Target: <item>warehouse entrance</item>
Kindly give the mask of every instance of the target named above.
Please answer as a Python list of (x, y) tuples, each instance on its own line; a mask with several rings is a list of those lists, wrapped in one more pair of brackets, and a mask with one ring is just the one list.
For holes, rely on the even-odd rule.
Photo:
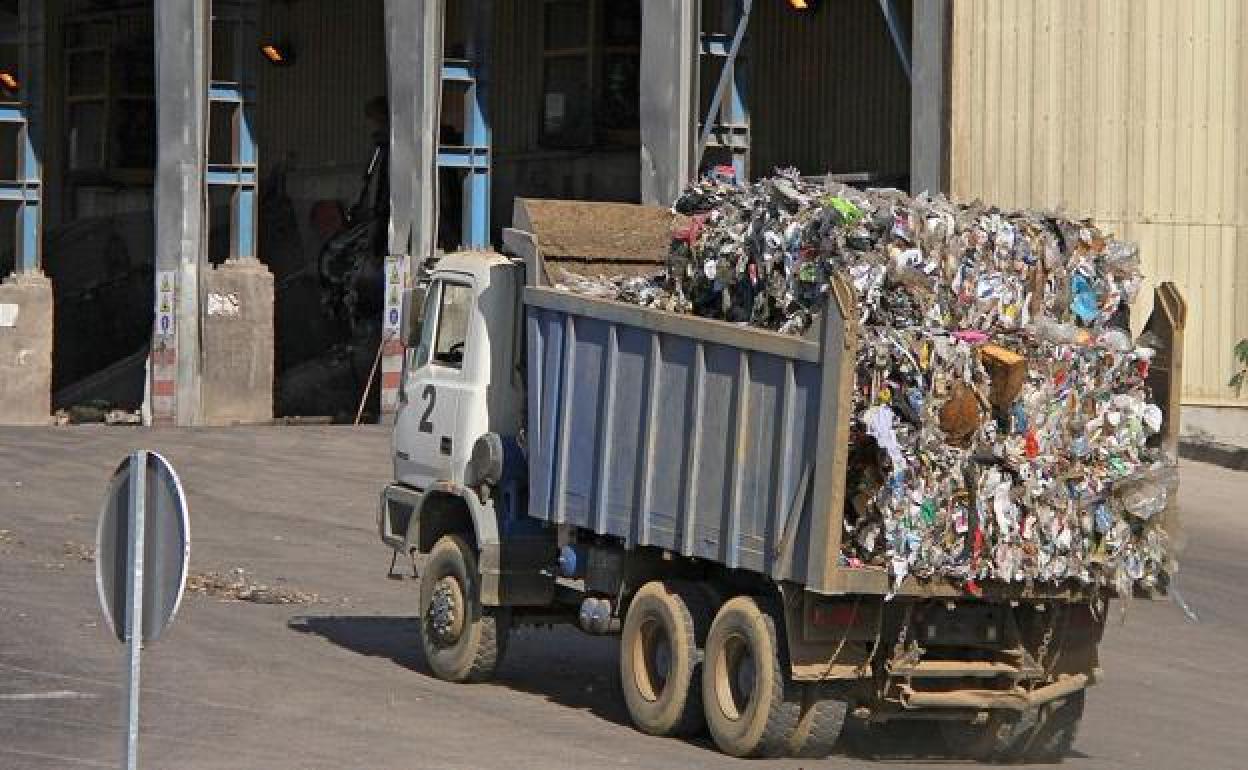
[(48, 0), (45, 6), (44, 136), (49, 138), (43, 149), (43, 268), (52, 282), (55, 311), (51, 405), (81, 421), (101, 420), (114, 410), (132, 413), (143, 404), (145, 364), (153, 321), (153, 173), (155, 162), (154, 30), (152, 1)]
[[(496, 242), (501, 228), (511, 225), (515, 197), (640, 202), (640, 141), (639, 86), (641, 39), (641, 0), (524, 0), (494, 3), (491, 69), (492, 179), (491, 228)], [(470, 22), (459, 9), (463, 3), (447, 3), (448, 52), (454, 49), (456, 38), (466, 39)], [(454, 115), (454, 108), (444, 97), (447, 115)]]
[[(702, 0), (698, 138), (706, 147), (697, 168), (703, 172), (717, 166), (736, 165), (738, 178), (754, 179), (784, 168), (796, 168), (806, 176), (838, 175), (858, 185), (908, 187), (911, 119), (910, 48), (913, 0), (844, 0), (840, 2), (752, 2), (735, 66), (723, 77), (736, 29), (746, 4), (741, 0)], [(702, 130), (708, 121), (712, 124), (703, 141)]]
[[(310, 417), (353, 421), (363, 399), (365, 416), (377, 416), (377, 385), (367, 387), (380, 340), (382, 266), (389, 213), (389, 117), (383, 0), (260, 1), (254, 49), (256, 97), (254, 110), (258, 160), (257, 255), (272, 273), (274, 297), (274, 412), (276, 417)], [(214, 265), (230, 256), (229, 189), (214, 188), (209, 253)], [(228, 110), (219, 108), (210, 136), (209, 159), (229, 155), (219, 138), (228, 136)], [(231, 54), (214, 35), (214, 62), (229, 62)]]

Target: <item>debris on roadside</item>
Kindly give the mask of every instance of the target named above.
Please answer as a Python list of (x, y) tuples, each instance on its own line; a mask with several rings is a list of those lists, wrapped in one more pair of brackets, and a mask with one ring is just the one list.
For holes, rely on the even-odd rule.
[(300, 604), (321, 602), (320, 596), (315, 593), (301, 591), (285, 586), (271, 586), (255, 582), (243, 568), (235, 568), (227, 573), (211, 571), (189, 575), (186, 582), (186, 591), (227, 601), (243, 601), (264, 604)]
[(71, 557), (75, 557), (84, 562), (90, 563), (94, 563), (96, 559), (95, 547), (90, 545), (70, 541), (66, 541), (63, 545), (63, 555)]
[(142, 424), (141, 411), (114, 408), (112, 404), (105, 400), (93, 400), (55, 411), (52, 422), (57, 426), (87, 424), (128, 425), (137, 426)]
[(107, 411), (104, 420), (107, 425), (129, 425), (136, 426), (142, 424), (142, 416), (140, 411), (132, 411), (117, 409)]

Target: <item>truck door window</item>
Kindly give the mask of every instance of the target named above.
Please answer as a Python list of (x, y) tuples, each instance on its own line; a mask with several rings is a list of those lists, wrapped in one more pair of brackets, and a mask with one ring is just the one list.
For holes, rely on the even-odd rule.
[(436, 328), (442, 285), (439, 280), (428, 285), (420, 340), (413, 354), (413, 368), (418, 369), (427, 365), (430, 361), (434, 332)]
[(432, 358), (433, 363), (450, 368), (461, 369), (468, 330), (472, 299), (471, 287), (461, 284), (443, 282), (442, 287), (435, 340)]

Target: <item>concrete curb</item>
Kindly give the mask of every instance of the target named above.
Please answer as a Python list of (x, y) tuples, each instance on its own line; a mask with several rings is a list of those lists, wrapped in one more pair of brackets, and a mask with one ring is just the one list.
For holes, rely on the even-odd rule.
[(1224, 468), (1240, 471), (1248, 471), (1248, 448), (1209, 441), (1183, 440), (1180, 444), (1179, 454), (1182, 458), (1217, 465)]

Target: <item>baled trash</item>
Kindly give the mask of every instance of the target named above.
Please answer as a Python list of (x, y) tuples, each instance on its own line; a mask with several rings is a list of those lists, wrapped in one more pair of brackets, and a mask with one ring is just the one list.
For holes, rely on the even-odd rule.
[(713, 176), (688, 188), (673, 207), (688, 218), (674, 233), (666, 271), (654, 277), (599, 279), (570, 274), (555, 279), (564, 288), (659, 309), (747, 324), (789, 335), (809, 332), (837, 275), (851, 287), (857, 300), (859, 332), (841, 565), (886, 567), (895, 587), (906, 577), (955, 579), (974, 592), (980, 580), (1101, 584), (1121, 594), (1166, 588), (1176, 567), (1161, 520), (1175, 482), (1173, 462), (1149, 441), (1161, 428), (1162, 414), (1146, 383), (1155, 348), (1129, 333), (1128, 310), (1142, 282), (1137, 249), (1086, 222), (1034, 211), (1007, 211), (979, 203), (959, 204), (940, 196), (910, 196), (895, 190), (861, 190), (802, 179), (796, 172), (782, 172), (745, 188)]

